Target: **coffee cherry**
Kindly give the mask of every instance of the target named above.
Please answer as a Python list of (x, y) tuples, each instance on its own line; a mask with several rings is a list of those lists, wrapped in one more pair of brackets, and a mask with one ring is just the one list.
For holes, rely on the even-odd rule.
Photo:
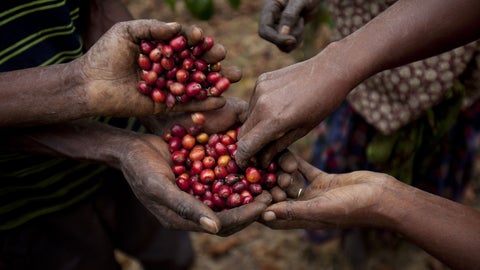
[(202, 161), (204, 167), (208, 169), (214, 168), (216, 164), (215, 158), (214, 158), (211, 156), (205, 156)]
[(176, 178), (176, 182), (177, 186), (181, 189), (180, 190), (187, 192), (190, 188), (190, 184), (188, 180), (189, 179), (185, 179), (183, 178), (178, 177)]
[(138, 58), (138, 63), (139, 67), (143, 70), (150, 70), (151, 66), (151, 64), (150, 60), (146, 55), (142, 54), (140, 54)]
[(182, 144), (183, 148), (189, 150), (187, 149), (192, 149), (195, 145), (196, 141), (195, 137), (189, 134), (186, 134), (182, 139)]
[(169, 45), (162, 45), (161, 48), (161, 50), (163, 54), (166, 58), (171, 58), (174, 52), (172, 47)]
[(262, 193), (263, 191), (263, 189), (261, 185), (257, 183), (251, 183), (249, 186), (249, 191), (250, 191), (252, 195), (258, 195)]
[(236, 193), (232, 193), (227, 199), (227, 206), (230, 208), (232, 208), (240, 206), (242, 203), (242, 199), (240, 195), (241, 194)]
[(213, 84), (217, 83), (222, 76), (219, 72), (211, 72), (207, 74), (206, 78), (207, 82), (211, 83), (209, 84)]
[(138, 89), (142, 94), (149, 95), (151, 91), (151, 87), (144, 81), (140, 81), (137, 83), (137, 87)]
[(182, 68), (177, 70), (175, 75), (177, 82), (185, 84), (189, 79), (189, 75), (190, 76), (188, 71), (187, 70)]
[(158, 48), (154, 48), (149, 54), (149, 59), (153, 62), (159, 62), (162, 56), (162, 52)]
[(186, 135), (187, 133), (186, 128), (183, 126), (179, 124), (174, 124), (170, 129), (172, 136), (180, 138)]
[(141, 53), (148, 55), (156, 46), (151, 42), (144, 40), (142, 40), (140, 44), (140, 49)]
[(253, 167), (247, 167), (245, 173), (246, 178), (250, 183), (254, 183), (258, 182), (261, 178), (261, 176), (260, 172), (257, 168)]
[[(190, 194), (210, 207), (215, 211), (220, 211), (251, 203), (263, 190), (269, 190), (277, 185), (277, 177), (275, 173), (278, 165), (274, 161), (264, 170), (252, 166), (243, 171), (236, 163), (230, 149), (236, 150), (236, 140), (239, 128), (232, 128), (223, 133), (215, 133), (210, 135), (195, 131), (203, 129), (203, 125), (194, 125), (187, 128), (179, 124), (174, 124), (163, 136), (164, 140), (168, 141), (169, 148), (173, 165), (172, 170), (176, 178), (176, 184), (181, 190)], [(195, 119), (192, 113), (192, 121)]]
[(169, 44), (173, 50), (178, 52), (184, 50), (187, 44), (186, 39), (182, 36), (176, 36), (170, 40)]
[(171, 155), (171, 159), (175, 165), (183, 165), (186, 160), (187, 157), (183, 151), (175, 150)]
[(219, 91), (224, 92), (229, 88), (230, 84), (229, 78), (223, 77), (216, 82), (215, 86)]
[(225, 199), (229, 197), (232, 193), (232, 191), (231, 187), (225, 185), (221, 185), (223, 186), (220, 186), (218, 192), (217, 192), (220, 197)]
[(202, 195), (204, 194), (206, 190), (204, 185), (202, 183), (198, 182), (194, 182), (193, 184), (192, 182), (192, 189), (194, 194), (197, 195)]
[(196, 125), (202, 126), (205, 122), (205, 117), (203, 113), (197, 112), (196, 113), (192, 113), (191, 116), (192, 122)]
[(211, 36), (205, 36), (203, 39), (202, 43), (200, 44), (200, 48), (205, 52), (210, 50), (213, 47), (214, 43), (214, 38)]
[(202, 87), (198, 82), (192, 82), (188, 84), (187, 85), (185, 88), (185, 92), (188, 96), (193, 97), (197, 95)]
[[(193, 100), (203, 101), (209, 96), (219, 97), (228, 87), (230, 82), (219, 73), (221, 69), (221, 62), (209, 64), (200, 57), (214, 46), (214, 40), (212, 36), (204, 36), (200, 42), (194, 46), (188, 43), (187, 39), (181, 35), (177, 35), (167, 40), (155, 42), (156, 41), (142, 40), (139, 45), (138, 66), (140, 70), (141, 78), (149, 87), (140, 82), (137, 87), (140, 92), (151, 97), (155, 102), (164, 103), (167, 107), (171, 108), (178, 104), (185, 104)], [(166, 92), (160, 93), (155, 89), (154, 94), (150, 94), (152, 87)], [(188, 83), (198, 83), (198, 85), (191, 85), (188, 88)], [(183, 88), (176, 84), (175, 82), (183, 85)]]

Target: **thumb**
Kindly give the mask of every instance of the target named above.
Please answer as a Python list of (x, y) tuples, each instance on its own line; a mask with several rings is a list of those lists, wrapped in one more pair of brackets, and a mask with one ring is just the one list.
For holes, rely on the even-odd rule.
[(300, 15), (304, 7), (303, 1), (288, 1), (288, 3), (284, 10), (283, 10), (279, 25), (279, 30), (280, 34), (289, 35), (291, 35), (294, 28), (301, 18), (300, 19)]
[(125, 30), (131, 37), (133, 41), (137, 43), (143, 40), (167, 40), (180, 33), (181, 29), (181, 24), (174, 22), (170, 23), (166, 23), (158, 20), (152, 19), (141, 19), (137, 20), (134, 20), (118, 23), (118, 27)]

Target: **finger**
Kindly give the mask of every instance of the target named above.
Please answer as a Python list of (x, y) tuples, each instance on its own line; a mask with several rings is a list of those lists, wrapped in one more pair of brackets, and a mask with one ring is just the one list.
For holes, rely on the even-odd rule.
[(280, 21), (279, 24), (279, 32), (282, 34), (287, 35), (291, 35), (292, 33), (292, 29), (298, 24), (300, 19), (300, 15), (304, 7), (304, 2), (302, 1), (288, 1), (288, 2), (281, 15)]
[(229, 66), (225, 67), (222, 67), (221, 71), (220, 72), (222, 75), (223, 76), (228, 78), (231, 83), (234, 83), (240, 81), (243, 75), (243, 73), (240, 67), (234, 66)]
[(246, 205), (234, 208), (218, 213), (218, 216), (222, 223), (222, 229), (219, 235), (225, 236), (236, 232), (244, 228), (253, 222), (259, 219), (260, 216), (270, 203), (271, 203), (272, 199), (271, 195), (267, 192), (263, 192), (263, 193), (257, 196), (254, 201)]
[(291, 30), (291, 35), (295, 37), (297, 41), (297, 44), (300, 44), (301, 42), (301, 38), (303, 35), (305, 25), (304, 23), (304, 19), (302, 18), (300, 18), (298, 22), (296, 24)]
[(188, 25), (190, 26), (186, 26), (182, 27), (181, 31), (182, 35), (184, 35), (187, 40), (188, 47), (189, 46), (193, 46), (201, 42), (204, 36), (203, 31), (201, 28), (195, 25)]
[(296, 172), (289, 174), (291, 173), (285, 173), (279, 174), (277, 183), (287, 195), (290, 199), (291, 198), (297, 199), (302, 191), (306, 189), (306, 182), (303, 176), (300, 172), (296, 171)]
[(132, 40), (136, 43), (138, 43), (142, 40), (167, 40), (171, 38), (180, 32), (181, 28), (180, 24), (175, 22), (169, 23), (162, 22), (154, 19), (143, 19), (141, 20), (135, 20), (118, 23), (117, 26), (120, 28), (127, 28), (126, 32), (131, 35)]
[(202, 101), (191, 101), (187, 103), (183, 104), (178, 104), (174, 106), (171, 110), (173, 112), (189, 112), (206, 111), (218, 109), (224, 106), (226, 102), (224, 98), (220, 97), (208, 97), (208, 98)]
[(280, 167), (283, 171), (288, 173), (292, 173), (298, 169), (298, 165), (297, 160), (294, 154), (287, 149), (281, 153), (278, 159), (278, 163)]
[(323, 225), (322, 223), (318, 222), (313, 223), (313, 222), (301, 220), (274, 220), (272, 221), (262, 221), (262, 223), (272, 229), (282, 230), (303, 229), (311, 230), (320, 229), (332, 228), (333, 226), (326, 224)]
[(175, 190), (175, 186), (167, 191), (166, 188), (162, 195), (162, 198), (166, 205), (181, 217), (192, 221), (201, 226), (205, 230), (211, 233), (215, 234), (219, 232), (221, 228), (222, 224), (217, 216), (209, 207), (202, 203), (197, 199), (189, 194), (179, 190)]
[(284, 201), (287, 199), (287, 195), (286, 192), (279, 187), (276, 186), (271, 189), (270, 192), (271, 193), (273, 202), (277, 202)]
[(289, 35), (285, 34), (279, 34), (277, 30), (276, 19), (282, 11), (284, 7), (282, 4), (277, 1), (266, 1), (262, 8), (259, 20), (259, 36), (273, 43), (281, 48), (285, 46), (291, 46), (296, 44), (296, 40), (294, 36)]
[(298, 167), (300, 173), (310, 182), (319, 177), (325, 176), (329, 174), (322, 171), (303, 159), (299, 157), (297, 157)]
[(219, 44), (215, 43), (211, 49), (203, 54), (202, 57), (202, 59), (206, 61), (207, 63), (212, 64), (219, 62), (225, 59), (227, 52), (226, 48), (221, 44)]
[[(252, 117), (248, 117), (246, 121), (242, 126), (239, 132), (243, 134), (239, 139), (237, 143), (236, 161), (242, 168), (248, 167), (251, 158), (262, 149), (265, 145), (279, 137), (279, 133), (282, 127), (278, 126), (273, 126), (267, 121), (262, 121), (258, 123), (253, 123)], [(247, 131), (246, 133), (242, 132), (246, 129)], [(249, 126), (253, 126), (251, 130)], [(257, 124), (254, 126), (252, 125)]]
[(259, 160), (262, 167), (266, 167), (273, 159), (279, 153), (283, 151), (294, 142), (307, 134), (308, 130), (301, 128), (296, 128), (291, 130), (284, 135), (274, 141), (272, 141), (262, 149), (262, 153)]
[(276, 220), (300, 220), (304, 219), (313, 218), (311, 209), (316, 207), (312, 201), (305, 201), (289, 200), (287, 201), (280, 202), (270, 205), (264, 212), (263, 216), (268, 216), (269, 212), (273, 212), (274, 216)]
[(199, 224), (198, 222), (194, 222), (190, 220), (185, 219), (180, 216), (175, 212), (163, 206), (154, 206), (154, 210), (152, 212), (156, 217), (159, 222), (164, 228), (168, 229), (177, 230), (200, 231), (206, 231)]

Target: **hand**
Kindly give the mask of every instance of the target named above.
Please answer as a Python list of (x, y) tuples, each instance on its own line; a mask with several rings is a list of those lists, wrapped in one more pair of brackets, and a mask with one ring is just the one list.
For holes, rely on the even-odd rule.
[(311, 182), (304, 192), (298, 199), (274, 204), (268, 207), (263, 217), (266, 225), (276, 229), (293, 229), (297, 228), (312, 229), (319, 229), (358, 226), (382, 226), (388, 221), (382, 218), (381, 211), (388, 212), (388, 208), (398, 206), (391, 204), (389, 198), (394, 197), (394, 193), (410, 188), (388, 175), (366, 171), (358, 171), (346, 174), (328, 174), (316, 168), (303, 160), (298, 160), (299, 170)]
[[(82, 71), (82, 79), (86, 85), (89, 110), (96, 111), (95, 115), (132, 116), (148, 115), (167, 112), (167, 108), (163, 103), (156, 103), (148, 97), (136, 90), (136, 85), (140, 77), (137, 65), (138, 51), (138, 45), (141, 40), (167, 40), (176, 35), (181, 34), (185, 36), (189, 44), (197, 44), (203, 36), (202, 30), (196, 26), (182, 28), (178, 23), (165, 23), (155, 20), (133, 20), (116, 24), (97, 41), (84, 56), (75, 61)], [(220, 43), (204, 56), (208, 61), (218, 61), (225, 57), (226, 51)], [(200, 102), (192, 102), (176, 106), (168, 110), (177, 111), (197, 111)], [(218, 108), (224, 105), (224, 100), (220, 98), (210, 98), (203, 102), (208, 105), (200, 105), (211, 109)], [(239, 80), (242, 72), (233, 79)]]
[[(201, 111), (205, 117), (205, 123), (203, 126), (204, 131), (210, 134), (215, 133), (224, 132), (236, 125), (239, 125), (245, 117), (246, 112), (248, 108), (248, 103), (241, 99), (233, 97), (225, 99), (225, 104), (223, 107), (213, 110), (208, 111), (205, 107), (201, 108), (199, 107), (197, 111)], [(153, 133), (162, 137), (169, 129), (169, 128), (175, 124), (180, 124), (186, 127), (192, 126), (193, 122), (191, 118), (192, 114), (187, 112), (183, 113), (172, 113), (164, 115), (149, 116), (141, 118), (143, 124)]]
[[(236, 232), (256, 221), (266, 208), (272, 202), (272, 197), (267, 191), (260, 195), (250, 204), (225, 211), (216, 213), (221, 223), (222, 228), (217, 234), (221, 236), (227, 236)], [(225, 106), (219, 109), (203, 112), (205, 118), (204, 131), (210, 134), (215, 133), (224, 132), (233, 126), (241, 123), (248, 107), (248, 103), (239, 98), (227, 98)], [(193, 125), (190, 113), (179, 113), (175, 114), (170, 114), (162, 116), (152, 116), (143, 118), (144, 124), (154, 133), (158, 135), (162, 135), (174, 124), (180, 124), (186, 127)], [(184, 193), (191, 197), (191, 195)]]
[(171, 169), (170, 159), (170, 155), (167, 144), (160, 137), (153, 135), (140, 135), (144, 138), (139, 142), (124, 145), (124, 157), (120, 159), (120, 168), (132, 189), (134, 193), (140, 201), (159, 221), (164, 227), (170, 229), (196, 231), (202, 231), (214, 234), (219, 232), (222, 227), (222, 222), (213, 211), (199, 200), (189, 194), (182, 191), (175, 185), (175, 176)]
[[(257, 153), (261, 153), (259, 160), (264, 168), (277, 153), (282, 151), (295, 141), (306, 135), (339, 105), (351, 88), (344, 76), (340, 77), (341, 73), (335, 66), (336, 62), (328, 53), (328, 48), (316, 56), (305, 61), (274, 71), (262, 74), (258, 79), (250, 103), (250, 107), (245, 121), (240, 130), (236, 160), (241, 167), (247, 167), (250, 161)], [(319, 60), (324, 54), (328, 60)]]
[(320, 0), (297, 0), (293, 1), (285, 0), (266, 0), (261, 10), (259, 22), (259, 35), (263, 38), (275, 44), (282, 52), (289, 52), (296, 48), (301, 42), (305, 23), (316, 13)]

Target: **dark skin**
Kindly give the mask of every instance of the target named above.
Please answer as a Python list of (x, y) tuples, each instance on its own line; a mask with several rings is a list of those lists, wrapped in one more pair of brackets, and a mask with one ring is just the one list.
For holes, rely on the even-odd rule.
[(386, 174), (367, 171), (359, 171), (343, 174), (328, 174), (311, 165), (307, 162), (299, 159), (298, 164), (299, 170), (311, 184), (306, 188), (302, 196), (295, 200), (280, 202), (269, 206), (263, 216), (265, 225), (275, 229), (296, 229), (300, 228), (317, 229), (363, 227), (370, 227), (383, 228), (399, 233), (453, 269), (477, 269), (480, 262), (477, 252), (480, 247), (480, 212), (469, 207), (429, 193), (406, 184)]
[[(66, 64), (0, 73), (0, 87), (5, 100), (0, 109), (0, 126), (4, 128), (1, 147), (11, 151), (50, 155), (103, 164), (121, 170), (136, 196), (158, 219), (163, 226), (172, 229), (199, 231), (223, 235), (231, 234), (254, 221), (271, 201), (271, 194), (265, 193), (249, 206), (226, 212), (218, 215), (198, 200), (188, 194), (181, 191), (174, 185), (174, 175), (170, 168), (170, 155), (166, 144), (160, 136), (132, 132), (85, 119), (90, 116), (165, 116), (196, 111), (208, 111), (222, 108), (236, 117), (219, 119), (219, 126), (231, 126), (236, 121), (239, 110), (224, 104), (231, 104), (223, 98), (210, 98), (201, 102), (194, 102), (169, 109), (141, 94), (135, 89), (139, 76), (136, 65), (136, 58), (138, 54), (138, 42), (143, 39), (154, 40), (164, 40), (179, 34), (184, 35), (191, 46), (202, 39), (203, 31), (197, 27), (183, 27), (176, 23), (168, 24), (155, 20), (133, 20), (120, 1), (92, 1), (91, 15), (85, 25), (96, 28), (91, 32), (87, 31), (83, 33), (88, 50), (81, 58)], [(219, 43), (204, 58), (211, 63), (224, 59), (227, 50)], [(241, 78), (241, 71), (235, 67), (224, 67), (222, 74), (235, 83)], [(142, 119), (147, 127), (155, 133), (157, 127), (166, 125), (160, 118), (151, 117), (149, 121)], [(30, 79), (24, 81), (24, 74), (28, 74)]]
[(305, 24), (316, 14), (320, 0), (305, 0), (297, 1), (279, 0), (277, 1), (264, 1), (259, 20), (259, 36), (268, 41), (276, 45), (282, 52), (290, 52), (301, 44)]
[[(333, 43), (314, 57), (301, 63), (262, 75), (258, 80), (247, 118), (241, 133), (237, 158), (247, 164), (250, 156), (262, 151), (264, 162), (276, 152), (302, 136), (332, 112), (356, 85), (375, 73), (434, 55), (480, 38), (480, 1), (461, 1), (449, 2), (400, 0), (359, 30), (344, 39)], [(388, 175), (367, 171), (357, 171), (345, 174), (329, 174), (319, 170), (305, 161), (298, 159), (298, 169), (311, 183), (297, 200), (276, 203), (268, 207), (263, 216), (266, 225), (275, 229), (292, 229), (303, 228), (314, 229), (368, 227), (384, 228), (399, 233), (440, 260), (453, 269), (477, 269), (480, 262), (476, 252), (480, 247), (480, 212), (468, 207), (407, 185)], [(299, 25), (296, 21), (303, 20), (301, 11), (314, 1), (305, 0), (293, 1), (267, 0), (262, 14), (276, 13), (260, 20), (261, 36), (282, 48), (287, 48), (287, 41), (296, 37), (272, 29), (294, 28)], [(284, 10), (289, 10), (285, 19), (271, 20), (267, 18), (281, 18)], [(462, 14), (461, 18), (450, 21), (451, 14)], [(295, 78), (303, 78), (299, 83)], [(281, 22), (287, 25), (275, 25)]]
[[(260, 161), (265, 165), (278, 153), (308, 133), (338, 107), (352, 89), (361, 82), (378, 72), (428, 57), (470, 42), (480, 37), (480, 30), (476, 26), (480, 24), (480, 2), (471, 0), (439, 3), (432, 0), (424, 1), (400, 0), (350, 36), (330, 44), (315, 56), (302, 62), (260, 75), (251, 98), (249, 112), (239, 135), (237, 161), (244, 167), (248, 165), (252, 157), (261, 153)], [(285, 21), (292, 23), (289, 27), (294, 28), (295, 22), (301, 19), (302, 12), (290, 12), (289, 15), (298, 14), (297, 20), (266, 20), (261, 19), (260, 32), (273, 34), (272, 29), (282, 29), (283, 25), (271, 25), (278, 22)], [(313, 2), (308, 0), (290, 1), (267, 0), (274, 3), (294, 3), (297, 8), (300, 2), (307, 6)], [(277, 13), (268, 17), (280, 18), (283, 14), (278, 14), (281, 10), (276, 8), (269, 10), (262, 10), (262, 16), (270, 12)], [(457, 20), (444, 20), (452, 14), (463, 14)], [(281, 42), (282, 38), (272, 39)], [(276, 6), (264, 4), (264, 7)], [(278, 33), (277, 37), (284, 34)]]
[[(265, 210), (267, 206), (274, 202), (282, 201), (288, 198), (296, 198), (300, 189), (305, 187), (303, 180), (297, 170), (296, 158), (288, 151), (284, 151), (279, 158), (280, 171), (277, 173), (279, 186), (274, 188), (269, 192), (265, 192), (255, 198), (254, 202), (247, 205), (216, 213), (222, 224), (222, 230), (216, 234), (222, 236), (227, 236), (239, 231), (258, 219)], [(227, 98), (225, 106), (219, 109), (203, 112), (205, 119), (205, 123), (202, 130), (209, 134), (223, 132), (235, 125), (240, 125), (244, 120), (246, 112), (248, 107), (248, 103), (239, 98)], [(178, 123), (186, 127), (193, 125), (192, 119), (190, 113), (178, 113), (168, 115), (143, 117), (143, 123), (150, 127), (153, 132), (161, 136), (174, 124)]]

